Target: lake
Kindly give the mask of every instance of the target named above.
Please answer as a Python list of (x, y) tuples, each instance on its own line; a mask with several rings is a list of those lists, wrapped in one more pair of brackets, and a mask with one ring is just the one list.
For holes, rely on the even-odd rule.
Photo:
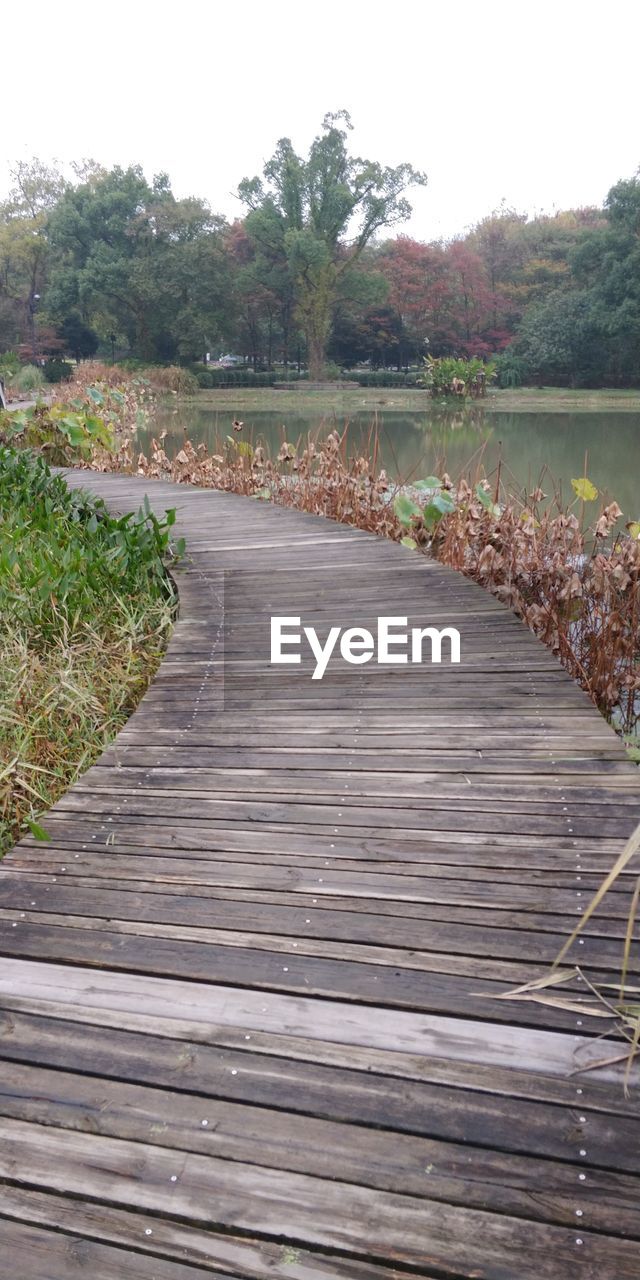
[[(504, 476), (510, 473), (519, 485), (536, 486), (545, 466), (569, 497), (571, 478), (583, 475), (587, 457), (587, 474), (602, 493), (618, 501), (626, 519), (640, 519), (640, 413), (630, 412), (499, 412), (474, 405), (464, 409), (432, 406), (426, 411), (368, 409), (350, 414), (347, 439), (354, 454), (367, 441), (373, 425), (378, 430), (380, 462), (392, 479), (406, 481), (446, 470), (454, 479), (472, 460), (481, 458), (487, 475), (493, 474), (500, 458)], [(261, 440), (275, 453), (284, 437), (292, 442), (344, 428), (346, 416), (292, 407), (277, 412), (247, 409), (237, 411), (246, 423), (241, 437), (255, 444)], [(181, 447), (185, 432), (194, 444), (205, 441), (210, 451), (216, 452), (216, 442), (231, 434), (232, 410), (187, 402), (160, 410), (158, 427), (169, 432), (163, 446), (171, 457)], [(148, 450), (153, 432), (139, 430), (137, 439), (142, 450)], [(542, 481), (546, 493), (550, 492), (550, 480)]]

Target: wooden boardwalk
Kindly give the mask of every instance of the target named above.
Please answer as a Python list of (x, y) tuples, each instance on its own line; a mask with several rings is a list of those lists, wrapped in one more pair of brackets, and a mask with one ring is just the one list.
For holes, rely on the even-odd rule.
[[(157, 510), (175, 505), (190, 557), (178, 575), (182, 609), (166, 659), (145, 699), (113, 746), (48, 814), (49, 846), (25, 839), (5, 860), (0, 878), (2, 1076), (0, 1090), (0, 1276), (18, 1280), (206, 1280), (400, 1280), (638, 1280), (640, 1273), (640, 1108), (638, 1090), (625, 1100), (618, 1067), (575, 1075), (576, 1068), (607, 1055), (598, 1021), (549, 1005), (494, 998), (542, 972), (640, 816), (640, 780), (611, 730), (528, 630), (479, 587), (403, 549), (348, 528), (226, 494), (120, 477), (75, 475), (119, 510), (136, 508), (146, 488)], [(460, 629), (462, 666), (334, 669), (317, 685), (306, 668), (266, 668), (261, 656), (270, 614), (294, 614), (315, 627), (369, 625), (379, 613)], [(616, 890), (575, 951), (586, 973), (601, 977), (619, 962), (628, 898)]]

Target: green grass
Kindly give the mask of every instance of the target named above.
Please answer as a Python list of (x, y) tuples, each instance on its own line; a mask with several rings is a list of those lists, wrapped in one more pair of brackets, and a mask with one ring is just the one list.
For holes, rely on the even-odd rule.
[(37, 833), (37, 817), (96, 759), (128, 717), (157, 669), (167, 640), (176, 603), (174, 590), (162, 561), (170, 552), (170, 530), (174, 513), (160, 523), (146, 506), (136, 514), (114, 519), (99, 500), (69, 490), (60, 476), (53, 476), (41, 458), (0, 447), (0, 854), (29, 828)]
[[(286, 411), (332, 413), (348, 418), (349, 414), (369, 410), (425, 412), (442, 401), (430, 397), (426, 391), (401, 388), (356, 388), (344, 390), (308, 391), (302, 384), (292, 384), (292, 390), (229, 388), (201, 391), (191, 398), (191, 403), (241, 414), (250, 410), (280, 412)], [(610, 410), (640, 412), (640, 390), (574, 390), (559, 388), (521, 388), (513, 390), (490, 390), (484, 399), (465, 401), (473, 410), (540, 412), (586, 412)], [(449, 398), (446, 403), (452, 408), (461, 407), (461, 402)]]
[(523, 387), (514, 390), (506, 389), (490, 391), (483, 403), (492, 410), (551, 412), (602, 412), (607, 410), (640, 412), (640, 389), (575, 389), (551, 387), (535, 388)]
[(45, 385), (45, 378), (43, 372), (37, 365), (28, 364), (21, 367), (12, 379), (11, 384), (12, 389), (18, 392), (25, 394), (36, 392), (42, 389)]

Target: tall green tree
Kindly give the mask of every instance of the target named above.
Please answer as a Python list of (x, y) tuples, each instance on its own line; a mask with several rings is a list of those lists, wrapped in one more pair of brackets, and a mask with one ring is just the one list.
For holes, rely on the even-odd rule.
[(0, 204), (0, 342), (3, 347), (24, 345), (30, 348), (33, 340), (34, 316), (45, 290), (50, 261), (50, 246), (49, 229), (52, 213), (67, 187), (62, 175), (36, 158), (31, 161), (17, 163), (11, 173), (13, 184), (7, 199)]
[(640, 379), (640, 173), (632, 178), (621, 181), (612, 187), (605, 202), (608, 224), (583, 237), (573, 252), (571, 259), (572, 275), (577, 286), (587, 290), (592, 315), (601, 335), (601, 343), (607, 354), (607, 380), (620, 383), (637, 383)]
[(139, 167), (109, 171), (91, 170), (87, 180), (65, 191), (50, 220), (50, 234), (56, 260), (47, 297), (48, 308), (63, 322), (70, 314), (78, 314), (104, 337), (112, 332), (125, 339), (134, 354), (152, 360), (193, 360), (217, 342), (227, 309), (226, 264), (221, 238), (223, 221), (212, 214), (205, 203), (196, 199), (176, 200), (165, 175), (158, 176), (150, 186)]
[(555, 385), (585, 386), (601, 383), (606, 376), (606, 357), (602, 342), (602, 336), (588, 291), (573, 289), (560, 289), (549, 295), (543, 302), (527, 311), (511, 351), (523, 359), (528, 376), (527, 380)]
[(327, 115), (306, 159), (296, 154), (289, 138), (282, 138), (264, 169), (264, 180), (256, 176), (240, 183), (239, 195), (250, 211), (246, 221), (247, 229), (262, 249), (268, 236), (282, 244), (282, 259), (293, 283), (297, 316), (306, 338), (310, 377), (318, 380), (323, 374), (332, 318), (342, 274), (353, 266), (377, 232), (406, 220), (412, 211), (404, 193), (409, 186), (426, 183), (426, 177), (406, 163), (393, 168), (349, 155), (347, 144), (351, 121), (347, 111)]

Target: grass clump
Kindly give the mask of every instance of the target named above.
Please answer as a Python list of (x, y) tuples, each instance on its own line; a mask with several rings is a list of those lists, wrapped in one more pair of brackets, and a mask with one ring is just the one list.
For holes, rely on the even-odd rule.
[(0, 446), (0, 854), (28, 828), (38, 834), (37, 818), (102, 751), (132, 711), (158, 666), (167, 639), (176, 602), (174, 589), (164, 567), (163, 559), (183, 548), (170, 542), (173, 511), (159, 522), (146, 502), (139, 512), (114, 519), (99, 499), (68, 489), (62, 477), (53, 475), (42, 458)]
[(21, 367), (13, 378), (11, 385), (13, 391), (23, 394), (37, 392), (43, 389), (45, 385), (45, 378), (41, 369), (37, 365), (28, 364)]

